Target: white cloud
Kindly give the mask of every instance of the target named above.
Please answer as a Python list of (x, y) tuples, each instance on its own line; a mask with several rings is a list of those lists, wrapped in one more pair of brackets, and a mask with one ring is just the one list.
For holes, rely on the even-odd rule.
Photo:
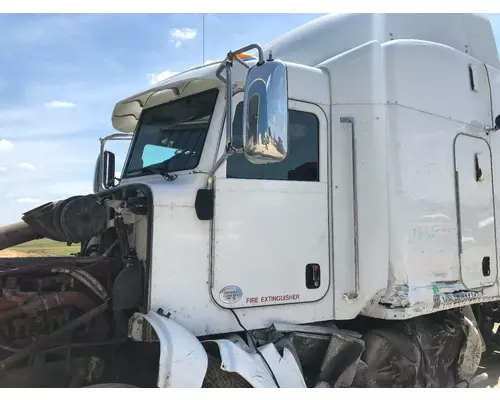
[(26, 162), (21, 162), (20, 164), (19, 162), (19, 167), (24, 169), (33, 170), (36, 168), (31, 164)]
[(6, 172), (9, 170), (5, 167), (0, 166), (0, 172)]
[(170, 34), (171, 38), (177, 40), (181, 41), (186, 40), (190, 40), (195, 38), (197, 34), (197, 29), (185, 28), (177, 29), (179, 28), (175, 28), (170, 30)]
[(163, 72), (156, 74), (157, 73), (152, 73), (147, 75), (149, 79), (151, 85), (152, 85), (156, 84), (177, 74), (179, 73), (177, 72), (163, 71)]
[(39, 203), (40, 201), (40, 200), (36, 198), (32, 198), (28, 197), (26, 198), (21, 198), (17, 199), (17, 202), (23, 204), (30, 204)]
[(46, 107), (51, 109), (62, 108), (73, 108), (77, 105), (73, 103), (65, 101), (51, 101), (53, 102), (45, 103), (45, 105)]
[(186, 28), (175, 28), (170, 30), (170, 38), (171, 36), (170, 42), (174, 43), (175, 48), (180, 48), (184, 42), (182, 41), (191, 40), (195, 38), (197, 34), (197, 30), (196, 29)]
[(4, 139), (0, 139), (0, 151), (6, 151), (10, 150), (14, 146), (12, 142), (9, 141)]

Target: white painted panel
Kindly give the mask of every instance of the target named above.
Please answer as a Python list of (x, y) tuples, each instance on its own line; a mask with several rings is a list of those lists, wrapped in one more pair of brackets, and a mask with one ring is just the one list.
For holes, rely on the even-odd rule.
[[(455, 156), (458, 186), (460, 218), (461, 256), (461, 270), (463, 283), (469, 288), (476, 288), (493, 284), (496, 280), (496, 271), (497, 267), (494, 212), (493, 207), (493, 186), (491, 170), (491, 154), (488, 142), (483, 139), (461, 134), (456, 138), (455, 147)], [(482, 264), (488, 262), (488, 266)]]
[[(288, 108), (316, 114), (319, 124), (319, 182), (275, 181), (256, 179), (225, 179), (219, 173), (215, 185), (215, 201), (213, 275), (212, 297), (222, 307), (255, 307), (291, 303), (313, 302), (323, 298), (329, 289), (331, 263), (329, 257), (330, 251), (328, 213), (327, 138), (327, 120), (322, 110), (314, 105), (290, 100)], [(321, 271), (321, 283), (319, 288), (311, 289), (306, 288), (306, 265), (319, 263)], [(241, 298), (230, 304), (221, 301), (220, 292), (227, 287), (234, 289)]]
[[(328, 289), (329, 275), (328, 236), (327, 184), (319, 182), (264, 181), (260, 180), (221, 179), (216, 182), (215, 231), (215, 240), (213, 296), (215, 301), (223, 307), (243, 307), (264, 306), (296, 302), (306, 302), (315, 301), (323, 297)], [(306, 264), (317, 263), (321, 268), (321, 286), (316, 289), (307, 289), (305, 280)], [(229, 305), (220, 299), (219, 294), (225, 287), (234, 285), (240, 287), (243, 296)], [(289, 298), (265, 299), (269, 296), (292, 296)]]
[[(491, 88), (491, 102), (493, 114), (493, 120), (500, 114), (500, 71), (497, 69), (490, 67), (492, 66), (487, 66), (488, 75)], [(498, 137), (498, 132), (494, 135)]]
[[(153, 186), (153, 195), (164, 196), (164, 200), (157, 198), (155, 202), (169, 204), (156, 206), (154, 211), (155, 219), (153, 230), (151, 301), (150, 310), (156, 312), (159, 308), (163, 308), (165, 314), (171, 313), (170, 319), (176, 321), (197, 336), (239, 331), (242, 330), (231, 312), (216, 305), (212, 298), (210, 282), (209, 247), (209, 221), (198, 221), (194, 207), (187, 207), (180, 202), (176, 204), (181, 194), (170, 188), (173, 194), (169, 196), (168, 187), (177, 185), (177, 181), (167, 182), (161, 177), (158, 186)], [(247, 329), (257, 329), (269, 327), (276, 322), (299, 323), (329, 320), (333, 319), (333, 306), (332, 291), (330, 287), (328, 294), (318, 302), (293, 304), (271, 307), (258, 307), (236, 311), (241, 321)], [(251, 277), (251, 271), (244, 271), (244, 278)], [(159, 186), (165, 186), (165, 191), (159, 190)], [(326, 284), (326, 278), (321, 279)]]
[[(333, 239), (335, 319), (354, 319), (367, 305), (378, 301), (385, 292), (389, 278), (389, 203), (387, 190), (386, 129), (386, 106), (349, 106), (332, 106), (332, 124), (333, 140), (332, 144), (333, 190), (332, 208), (333, 212)], [(344, 117), (352, 117), (352, 123), (347, 123)]]
[(497, 54), (490, 25), (486, 18), (468, 14), (378, 14), (330, 14), (311, 21), (279, 37), (264, 48), (265, 53), (272, 49), (273, 56), (288, 61), (314, 66), (329, 58), (347, 51), (368, 42), (375, 40), (381, 43), (399, 39), (414, 39), (425, 40), (444, 44), (455, 48), (463, 52), (470, 51), (477, 59), (499, 63), (495, 58)]
[(452, 282), (460, 280), (458, 249), (453, 144), (455, 136), (462, 128), (464, 124), (400, 106), (389, 106), (387, 112), (389, 197), (391, 204), (391, 246), (391, 274), (395, 284), (408, 286), (411, 292), (415, 288), (429, 287), (431, 295), (428, 300), (432, 301), (431, 285), (435, 282)]
[[(387, 102), (400, 105), (434, 114), (446, 118), (481, 127), (491, 124), (490, 96), (488, 86), (488, 80), (484, 65), (466, 54), (445, 46), (432, 43), (412, 40), (400, 41), (396, 40), (383, 45), (385, 70), (385, 77)], [(472, 90), (469, 74), (469, 65), (473, 70), (474, 91)]]

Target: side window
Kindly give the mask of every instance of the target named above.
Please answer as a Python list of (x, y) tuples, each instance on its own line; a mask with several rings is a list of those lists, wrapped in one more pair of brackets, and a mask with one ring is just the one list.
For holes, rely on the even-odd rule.
[[(227, 178), (248, 179), (283, 180), (294, 181), (319, 181), (319, 122), (316, 116), (311, 113), (293, 110), (289, 110), (289, 128), (290, 136), (288, 154), (286, 159), (280, 163), (256, 165), (249, 162), (243, 154), (236, 154), (229, 157), (227, 161)], [(241, 101), (236, 108), (233, 123), (233, 145), (237, 148), (243, 147), (242, 128), (243, 105)]]

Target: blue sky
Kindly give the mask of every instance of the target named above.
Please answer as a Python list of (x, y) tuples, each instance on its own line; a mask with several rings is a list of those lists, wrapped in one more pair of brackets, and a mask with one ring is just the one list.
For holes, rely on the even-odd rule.
[[(23, 212), (45, 202), (91, 192), (94, 166), (99, 147), (98, 138), (113, 132), (110, 120), (112, 110), (116, 102), (148, 87), (156, 80), (202, 63), (202, 14), (76, 14), (72, 15), (58, 14), (31, 15), (27, 14), (0, 14), (0, 198), (3, 206), (0, 210), (0, 225), (18, 221)], [(251, 43), (265, 44), (277, 36), (314, 18), (320, 14), (205, 14), (205, 60), (218, 60), (230, 50)], [(500, 43), (500, 14), (490, 16), (498, 43)], [(111, 150), (124, 150), (110, 145)]]
[[(94, 165), (99, 148), (98, 138), (113, 132), (110, 120), (112, 110), (116, 102), (139, 91), (145, 90), (156, 79), (202, 64), (202, 14), (128, 14), (32, 15), (0, 14), (0, 196), (3, 206), (0, 210), (0, 226), (18, 221), (23, 212), (45, 202), (91, 192)], [(205, 14), (205, 60), (221, 59), (229, 50), (254, 42), (265, 44), (276, 36), (319, 16), (311, 14), (279, 15), (224, 14)], [(112, 144), (110, 150), (123, 150)]]

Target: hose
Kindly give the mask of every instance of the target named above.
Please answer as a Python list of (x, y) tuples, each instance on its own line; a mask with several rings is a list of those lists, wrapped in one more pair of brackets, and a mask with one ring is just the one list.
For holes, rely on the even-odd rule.
[[(75, 277), (75, 279), (80, 279), (81, 282), (85, 284), (84, 282), (87, 278), (88, 287), (92, 290), (103, 300), (107, 299), (108, 295), (107, 291), (105, 289), (97, 279), (91, 274), (84, 270), (75, 270), (71, 275)], [(91, 288), (95, 288), (95, 292), (93, 289)]]
[(8, 310), (0, 314), (0, 321), (11, 319), (23, 314), (30, 314), (68, 305), (75, 306), (85, 311), (92, 309), (95, 305), (86, 295), (80, 292), (61, 292), (53, 294), (42, 295), (17, 308)]
[(104, 300), (108, 298), (108, 294), (104, 287), (100, 283), (96, 278), (86, 271), (82, 270), (71, 270), (63, 268), (52, 268), (50, 272), (53, 273), (61, 273), (70, 275), (88, 288), (101, 299)]

